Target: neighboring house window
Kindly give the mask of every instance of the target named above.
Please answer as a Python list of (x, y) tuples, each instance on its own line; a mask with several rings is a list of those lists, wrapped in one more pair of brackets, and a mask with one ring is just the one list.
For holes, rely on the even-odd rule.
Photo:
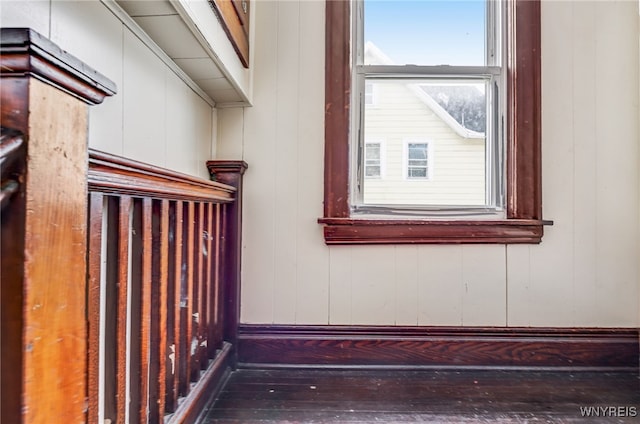
[(381, 142), (367, 142), (365, 145), (365, 178), (382, 178), (382, 159)]
[[(500, 2), (488, 0), (484, 19), (479, 25), (484, 33), (480, 59), (467, 60), (463, 58), (460, 63), (444, 63), (438, 58), (386, 58), (391, 48), (365, 44), (361, 36), (366, 30), (366, 7), (360, 2), (326, 2), (325, 139), (325, 188), (324, 217), (318, 220), (325, 225), (325, 240), (328, 244), (405, 243), (537, 243), (541, 241), (543, 226), (541, 201), (540, 102), (540, 0), (507, 0)], [(482, 176), (479, 186), (483, 194), (464, 206), (452, 201), (453, 208), (434, 200), (435, 208), (422, 201), (411, 204), (368, 204), (360, 192), (366, 190), (367, 183), (364, 177), (364, 138), (379, 135), (386, 138), (389, 168), (387, 183), (391, 180), (396, 160), (393, 156), (397, 141), (410, 134), (438, 137), (437, 161), (444, 160), (446, 148), (452, 152), (463, 149), (466, 153), (441, 168), (437, 162), (439, 181), (450, 163), (459, 166), (453, 172), (479, 172)], [(435, 50), (458, 38), (465, 41), (464, 33), (433, 40), (423, 35), (400, 39), (412, 54), (423, 48)], [(384, 87), (384, 99), (375, 99), (381, 104), (391, 104), (394, 108), (381, 124), (382, 106), (367, 112), (363, 106), (367, 103), (366, 84), (374, 81)], [(455, 27), (464, 22), (465, 2), (390, 2), (391, 5), (412, 4), (416, 7), (436, 7), (427, 16), (438, 15), (438, 5), (458, 5), (458, 15), (451, 15), (445, 26)], [(414, 146), (411, 167), (407, 156), (407, 175), (429, 175), (429, 149), (421, 151), (427, 155), (426, 165), (419, 162), (420, 146)], [(386, 18), (417, 26), (430, 27), (417, 14), (408, 17), (390, 13)], [(478, 152), (467, 151), (468, 145), (481, 148), (481, 165), (474, 162)], [(370, 218), (372, 213), (386, 217)], [(469, 34), (478, 29), (469, 27)]]
[(410, 142), (406, 144), (406, 172), (405, 174), (407, 179), (429, 179), (431, 171), (429, 165), (429, 143), (414, 143)]
[(365, 84), (364, 101), (365, 105), (370, 106), (374, 105), (375, 103), (374, 90), (374, 85), (372, 82), (368, 82)]

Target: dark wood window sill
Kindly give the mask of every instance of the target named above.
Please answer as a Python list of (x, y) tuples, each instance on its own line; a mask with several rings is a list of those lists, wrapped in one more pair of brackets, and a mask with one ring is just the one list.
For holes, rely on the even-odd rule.
[(552, 225), (552, 221), (528, 219), (478, 220), (419, 220), (363, 219), (341, 218), (320, 218), (319, 223), (324, 224), (324, 236), (327, 244), (445, 244), (478, 243), (508, 244), (523, 243), (541, 243), (544, 225)]

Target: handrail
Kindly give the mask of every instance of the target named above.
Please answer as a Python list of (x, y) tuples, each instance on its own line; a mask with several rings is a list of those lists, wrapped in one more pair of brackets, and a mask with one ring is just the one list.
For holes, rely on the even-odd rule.
[(229, 310), (229, 295), (236, 296), (239, 276), (228, 271), (237, 268), (237, 249), (239, 245), (238, 206), (239, 186), (206, 180), (98, 151), (90, 151), (88, 177), (89, 199), (88, 263), (89, 371), (89, 424), (108, 420), (119, 423), (128, 420), (153, 423), (194, 422), (212, 391), (233, 365), (233, 338), (226, 337), (227, 320), (236, 324), (236, 309)]
[(236, 191), (234, 187), (216, 182), (210, 181), (129, 159), (99, 151), (90, 149), (89, 154), (89, 164), (88, 183), (90, 191), (99, 191), (105, 193), (145, 196), (175, 200), (206, 201), (225, 203), (232, 202)]

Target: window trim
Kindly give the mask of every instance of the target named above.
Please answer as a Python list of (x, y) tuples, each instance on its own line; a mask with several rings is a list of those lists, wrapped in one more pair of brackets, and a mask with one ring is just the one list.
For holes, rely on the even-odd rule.
[(506, 218), (482, 220), (425, 218), (399, 219), (395, 218), (373, 219), (352, 217), (349, 204), (349, 133), (351, 69), (351, 1), (326, 1), (325, 78), (325, 163), (324, 186), (324, 217), (318, 220), (323, 226), (326, 244), (462, 243), (540, 243), (543, 233), (543, 226), (553, 224), (542, 219), (541, 169), (541, 63), (540, 0), (505, 0), (506, 16), (507, 107)]

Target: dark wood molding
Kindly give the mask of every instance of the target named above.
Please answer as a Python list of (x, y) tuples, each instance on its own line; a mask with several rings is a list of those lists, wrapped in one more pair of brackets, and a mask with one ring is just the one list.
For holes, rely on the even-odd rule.
[(226, 34), (241, 62), (245, 68), (249, 68), (249, 40), (250, 8), (251, 0), (209, 0), (209, 3), (219, 19)]
[(324, 224), (324, 236), (327, 244), (380, 244), (443, 243), (447, 244), (460, 243), (540, 243), (543, 235), (543, 229), (549, 222), (537, 220), (489, 220), (485, 221), (477, 220), (456, 221), (446, 220), (404, 220), (399, 222), (388, 220), (324, 218), (318, 221)]
[(539, 0), (511, 0), (506, 2), (508, 15), (507, 40), (509, 53), (507, 67), (508, 94), (507, 117), (508, 124), (507, 133), (507, 217), (518, 219), (542, 219), (541, 138), (541, 21)]
[(175, 200), (215, 202), (232, 202), (236, 191), (234, 187), (220, 183), (210, 181), (132, 160), (90, 149), (88, 182), (90, 191), (99, 191), (105, 193), (123, 194), (145, 196)]
[(231, 359), (231, 344), (225, 343), (222, 348), (197, 383), (192, 389), (187, 397), (182, 400), (175, 413), (164, 419), (164, 422), (168, 424), (188, 424), (195, 423), (205, 410), (205, 406), (211, 402), (220, 392), (230, 373)]
[(43, 36), (29, 28), (1, 28), (0, 33), (0, 70), (2, 77), (25, 76), (29, 75), (53, 85), (90, 104), (100, 104), (105, 97), (115, 94), (117, 88), (113, 82), (75, 57), (71, 55)]
[(324, 176), (324, 218), (347, 218), (350, 214), (348, 199), (349, 175), (349, 153), (351, 77), (351, 47), (350, 43), (351, 25), (351, 1), (326, 1), (325, 46), (325, 142), (324, 159), (325, 163)]
[(389, 219), (382, 223), (364, 219), (350, 219), (349, 190), (349, 122), (351, 71), (350, 41), (351, 35), (350, 1), (330, 1), (326, 2), (325, 77), (325, 163), (324, 186), (324, 217), (318, 220), (323, 226), (326, 244), (469, 243), (540, 243), (543, 233), (543, 226), (553, 222), (542, 220), (541, 167), (541, 77), (540, 0), (507, 0), (508, 78), (508, 109), (506, 189), (506, 219), (474, 224), (467, 220), (415, 220)]
[(275, 367), (291, 366), (298, 367), (369, 367), (374, 368), (399, 367), (408, 369), (429, 367), (440, 368), (489, 367), (498, 368), (516, 368), (541, 367), (545, 368), (638, 369), (639, 359), (639, 329), (552, 328), (448, 327), (378, 327), (356, 326), (291, 326), (242, 324), (239, 329), (238, 349), (240, 366)]
[(225, 260), (221, 265), (220, 277), (223, 282), (221, 295), (224, 302), (224, 308), (225, 314), (223, 318), (224, 326), (223, 338), (232, 345), (231, 364), (234, 369), (237, 363), (237, 337), (240, 318), (241, 274), (242, 226), (242, 208), (243, 176), (248, 166), (245, 161), (221, 160), (209, 160), (206, 164), (212, 179), (234, 187), (237, 191), (236, 201), (226, 206), (223, 213), (224, 242), (222, 248), (222, 254)]

